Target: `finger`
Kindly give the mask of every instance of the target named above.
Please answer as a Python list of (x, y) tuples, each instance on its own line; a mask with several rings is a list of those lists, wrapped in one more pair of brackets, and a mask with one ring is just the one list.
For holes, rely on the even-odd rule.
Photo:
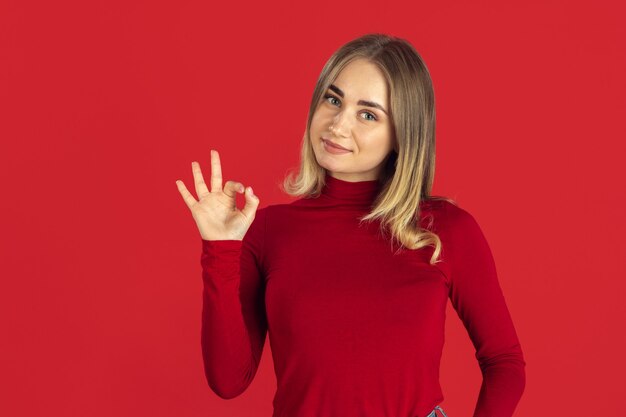
[(201, 199), (209, 193), (205, 182), (202, 173), (200, 166), (198, 162), (194, 161), (192, 164), (192, 170), (193, 174), (196, 193), (199, 199)]
[(221, 164), (218, 152), (215, 150), (211, 150), (211, 192), (215, 192), (222, 191), (222, 175)]
[(223, 191), (228, 197), (235, 198), (237, 192), (242, 193), (246, 190), (245, 189), (242, 183), (229, 180), (224, 184), (224, 188)]
[(253, 193), (252, 187), (247, 187), (245, 190), (245, 198), (246, 200), (245, 205), (241, 211), (247, 218), (252, 219), (254, 218), (257, 209), (260, 201), (258, 197), (255, 195)]
[(189, 192), (184, 184), (181, 180), (177, 180), (176, 183), (177, 187), (187, 206), (191, 209), (197, 202), (190, 192)]

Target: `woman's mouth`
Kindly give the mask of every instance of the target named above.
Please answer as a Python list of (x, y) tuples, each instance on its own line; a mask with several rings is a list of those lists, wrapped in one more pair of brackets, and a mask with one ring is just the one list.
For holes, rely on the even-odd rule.
[(334, 154), (343, 154), (350, 153), (351, 151), (333, 144), (328, 140), (322, 138), (323, 146), (324, 144), (324, 149), (328, 152)]

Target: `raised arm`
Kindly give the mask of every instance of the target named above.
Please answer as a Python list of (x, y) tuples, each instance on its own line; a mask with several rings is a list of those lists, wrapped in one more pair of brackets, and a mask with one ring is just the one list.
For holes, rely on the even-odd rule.
[(472, 215), (457, 206), (450, 205), (446, 217), (446, 239), (443, 253), (450, 263), (450, 290), (449, 294), (452, 304), (463, 323), (476, 350), (475, 356), (482, 372), (483, 380), (474, 412), (473, 417), (511, 417), (521, 397), (525, 387), (525, 362), (519, 341), (498, 280), (495, 264), (489, 245), (480, 227)]
[(257, 371), (265, 341), (267, 328), (264, 299), (265, 290), (263, 269), (261, 263), (265, 224), (265, 209), (258, 209), (256, 217), (243, 240), (202, 240), (202, 258), (203, 300), (201, 342), (205, 373), (209, 385), (216, 394), (225, 399), (236, 397), (245, 391), (252, 381)]
[[(258, 210), (259, 198), (253, 194), (251, 186), (246, 188), (239, 182), (227, 181), (222, 188), (222, 173), (219, 153), (211, 150), (211, 191), (207, 188), (199, 164), (193, 161), (192, 168), (198, 201), (191, 195), (181, 180), (175, 181), (180, 193), (191, 212), (200, 232), (202, 240), (202, 256), (203, 300), (201, 342), (205, 373), (209, 385), (216, 394), (225, 399), (238, 396), (249, 386), (258, 368), (267, 330), (264, 302), (264, 277), (262, 265), (262, 256), (265, 225), (265, 209)], [(244, 193), (246, 202), (241, 211), (236, 204), (236, 193)]]

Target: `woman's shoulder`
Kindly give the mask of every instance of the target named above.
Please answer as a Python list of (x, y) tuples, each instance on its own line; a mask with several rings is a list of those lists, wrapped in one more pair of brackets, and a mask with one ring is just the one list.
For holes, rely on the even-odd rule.
[(476, 221), (473, 215), (466, 209), (453, 199), (445, 197), (436, 197), (422, 201), (422, 209), (424, 217), (429, 217), (439, 231), (458, 231), (472, 226)]
[(286, 210), (288, 210), (291, 204), (289, 203), (279, 203), (277, 204), (270, 204), (263, 207), (257, 209), (257, 213), (260, 213), (262, 217), (263, 216), (274, 216), (283, 212)]
[(434, 208), (431, 212), (433, 217), (431, 221), (434, 225), (434, 230), (445, 243), (456, 242), (452, 244), (453, 246), (483, 244), (485, 239), (482, 228), (474, 215), (467, 209), (461, 206), (456, 202), (452, 200), (439, 200), (432, 203)]
[(263, 207), (257, 208), (255, 215), (255, 222), (260, 223), (266, 224), (269, 222), (274, 222), (278, 219), (285, 218), (286, 211), (290, 209), (291, 204), (287, 203), (281, 203), (277, 204), (270, 204)]
[(432, 196), (427, 199), (422, 201), (422, 206), (425, 211), (429, 211), (438, 212), (442, 215), (455, 216), (459, 216), (470, 215), (470, 213), (455, 200), (451, 198), (447, 197), (436, 196)]
[(426, 199), (422, 200), (420, 204), (420, 208), (423, 213), (430, 214), (442, 218), (448, 215), (456, 210), (460, 209), (457, 202), (451, 198), (445, 197), (433, 196)]

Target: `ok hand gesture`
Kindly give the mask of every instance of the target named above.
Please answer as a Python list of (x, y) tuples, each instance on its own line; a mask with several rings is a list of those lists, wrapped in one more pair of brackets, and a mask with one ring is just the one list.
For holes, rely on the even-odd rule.
[[(176, 181), (178, 189), (186, 204), (189, 208), (201, 234), (202, 240), (242, 240), (254, 219), (259, 203), (259, 199), (252, 191), (252, 187), (245, 188), (241, 182), (227, 181), (222, 189), (222, 173), (218, 151), (211, 150), (211, 191), (208, 190), (202, 175), (198, 162), (192, 162), (192, 168), (196, 193), (198, 197), (198, 202), (187, 189), (181, 180)], [(241, 211), (236, 207), (236, 196), (237, 192), (245, 194), (245, 205)]]

